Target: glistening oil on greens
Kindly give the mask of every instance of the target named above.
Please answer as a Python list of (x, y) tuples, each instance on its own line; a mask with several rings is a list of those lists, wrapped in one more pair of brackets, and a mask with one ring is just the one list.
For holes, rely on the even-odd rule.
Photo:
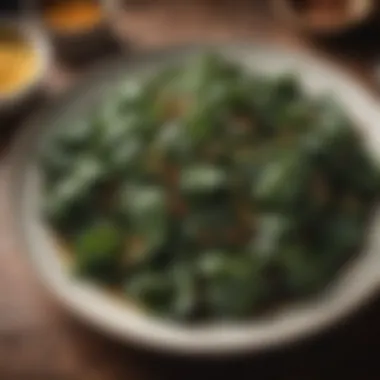
[(135, 300), (144, 311), (161, 318), (186, 323), (247, 320), (272, 307), (322, 291), (351, 256), (359, 250), (380, 185), (379, 169), (368, 154), (351, 121), (332, 99), (325, 97), (311, 97), (305, 94), (297, 78), (292, 75), (265, 76), (248, 73), (240, 67), (212, 54), (206, 54), (185, 64), (165, 70), (154, 77), (133, 83), (128, 79), (89, 114), (53, 133), (40, 152), (45, 191), (43, 214), (48, 223), (70, 248), (76, 276), (105, 286), (120, 289), (127, 299)]

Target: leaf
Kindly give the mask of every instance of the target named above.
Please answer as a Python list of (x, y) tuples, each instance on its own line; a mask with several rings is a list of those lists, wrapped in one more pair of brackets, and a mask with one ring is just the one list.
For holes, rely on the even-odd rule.
[(313, 255), (308, 248), (298, 244), (294, 244), (283, 248), (283, 249), (279, 258), (279, 264), (282, 268), (285, 278), (285, 285), (292, 295), (306, 295), (319, 289), (324, 283), (326, 278), (321, 264), (324, 263), (317, 256)]
[(45, 148), (41, 154), (40, 162), (43, 169), (46, 175), (46, 181), (48, 184), (53, 183), (60, 180), (67, 175), (67, 174), (74, 165), (78, 156), (70, 152), (59, 147), (59, 149), (53, 145), (50, 145)]
[(344, 159), (332, 166), (331, 175), (335, 175), (335, 182), (339, 182), (340, 186), (345, 189), (350, 190), (363, 200), (373, 200), (378, 196), (380, 188), (380, 171), (374, 160), (365, 152), (364, 147), (359, 147), (356, 151), (352, 149), (350, 153)]
[(65, 149), (74, 150), (82, 149), (86, 147), (86, 145), (90, 145), (94, 135), (91, 125), (87, 120), (80, 120), (72, 125), (66, 126), (61, 128), (58, 132), (56, 139), (56, 144), (60, 146)]
[(211, 316), (218, 319), (239, 319), (252, 313), (255, 307), (260, 300), (263, 291), (260, 277), (256, 273), (251, 261), (240, 252), (205, 251), (200, 254), (199, 269), (205, 280), (205, 285), (204, 296), (208, 311)]
[(190, 140), (186, 134), (185, 127), (182, 123), (175, 121), (163, 125), (158, 132), (155, 140), (154, 145), (156, 149), (164, 152), (165, 156), (169, 159), (177, 162), (181, 162), (185, 161), (190, 160), (191, 156), (193, 152), (193, 147)]
[(139, 302), (141, 301), (146, 308), (154, 313), (163, 316), (170, 315), (174, 296), (174, 291), (173, 283), (165, 273), (159, 273), (147, 271), (140, 273), (136, 273), (127, 279), (124, 287), (128, 295), (132, 297)]
[(132, 79), (128, 79), (124, 81), (117, 90), (115, 96), (113, 100), (117, 105), (121, 113), (128, 112), (134, 108), (139, 101), (144, 97), (145, 89), (143, 85), (141, 84), (141, 80)]
[(130, 138), (125, 141), (121, 141), (119, 145), (114, 147), (110, 153), (109, 158), (109, 167), (112, 172), (116, 171), (118, 173), (125, 175), (129, 175), (134, 172), (140, 168), (140, 161), (144, 154), (143, 146), (141, 142), (137, 139)]
[(302, 205), (302, 203), (307, 194), (309, 179), (311, 172), (307, 161), (296, 152), (291, 151), (277, 157), (266, 165), (257, 178), (252, 184), (251, 193), (253, 199), (265, 208), (278, 210), (293, 209), (298, 206)]
[(187, 92), (200, 94), (203, 90), (208, 88), (208, 85), (217, 79), (226, 79), (238, 75), (239, 71), (237, 67), (234, 64), (227, 62), (217, 54), (213, 53), (206, 53), (198, 56), (184, 68), (182, 82), (182, 88)]
[(213, 110), (206, 108), (209, 106), (206, 104), (201, 104), (193, 107), (189, 112), (184, 121), (187, 134), (193, 144), (202, 144), (209, 141), (213, 135), (218, 125), (218, 117)]
[(324, 229), (325, 233), (324, 234), (325, 244), (330, 246), (331, 250), (339, 256), (341, 252), (348, 255), (350, 250), (359, 246), (363, 236), (363, 227), (361, 218), (355, 215), (350, 215), (346, 212), (330, 216), (329, 220), (326, 223)]
[(79, 274), (103, 282), (113, 281), (119, 279), (120, 259), (123, 252), (124, 237), (121, 231), (111, 224), (107, 223), (102, 223), (86, 229), (77, 239), (75, 245), (75, 250), (77, 270)]
[(84, 157), (78, 161), (74, 172), (69, 174), (53, 187), (48, 189), (46, 199), (44, 205), (45, 215), (55, 224), (64, 228), (69, 227), (70, 222), (77, 225), (74, 221), (78, 213), (88, 213), (91, 201), (94, 194), (94, 188), (104, 177), (103, 167), (97, 160), (90, 157)]
[(256, 222), (256, 230), (255, 235), (249, 247), (252, 257), (257, 257), (267, 262), (273, 261), (280, 254), (283, 244), (290, 240), (294, 239), (296, 230), (296, 225), (293, 219), (289, 216), (276, 214), (262, 214), (257, 217)]
[(277, 104), (290, 101), (299, 98), (303, 95), (301, 90), (299, 78), (294, 73), (286, 72), (277, 77), (274, 81), (274, 98)]
[(225, 187), (227, 183), (227, 177), (225, 172), (220, 168), (213, 166), (204, 164), (206, 165), (196, 165), (185, 168), (181, 171), (180, 178), (180, 188), (184, 193), (193, 194), (205, 193), (209, 194), (218, 190)]
[(335, 158), (343, 152), (349, 152), (352, 148), (356, 146), (357, 140), (357, 135), (353, 127), (351, 122), (338, 104), (333, 99), (325, 98), (316, 103), (316, 115), (313, 129), (306, 136), (310, 148), (314, 148), (314, 154), (321, 158), (327, 159), (328, 163), (335, 161)]
[(222, 250), (216, 249), (205, 251), (200, 252), (199, 257), (197, 261), (197, 269), (202, 277), (207, 278), (212, 278), (221, 274), (225, 272), (228, 264), (228, 253)]
[(168, 211), (166, 205), (166, 197), (164, 191), (155, 186), (141, 185), (127, 185), (122, 193), (122, 206), (125, 214), (128, 219), (128, 223), (132, 231), (140, 236), (144, 239), (144, 244), (149, 251), (153, 251), (159, 248), (165, 242), (168, 229)]
[(183, 321), (190, 320), (196, 312), (198, 307), (198, 289), (195, 276), (189, 264), (185, 263), (174, 265), (169, 275), (173, 278), (175, 290), (175, 294), (170, 314), (176, 319), (183, 320)]
[(124, 197), (125, 204), (127, 208), (126, 211), (130, 216), (136, 220), (142, 220), (154, 216), (164, 216), (166, 211), (165, 202), (165, 194), (163, 190), (156, 186), (150, 185), (139, 185), (127, 184), (125, 188)]

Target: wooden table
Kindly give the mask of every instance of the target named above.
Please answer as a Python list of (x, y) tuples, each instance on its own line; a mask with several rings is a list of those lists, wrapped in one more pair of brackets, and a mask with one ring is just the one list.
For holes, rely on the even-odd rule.
[[(315, 339), (284, 350), (264, 355), (248, 357), (223, 362), (165, 357), (143, 352), (110, 340), (73, 319), (58, 305), (40, 285), (18, 244), (17, 239), (9, 225), (10, 210), (5, 194), (7, 187), (7, 173), (6, 152), (9, 142), (3, 138), (3, 156), (0, 169), (0, 380), (53, 380), (57, 379), (80, 380), (194, 379), (199, 378), (277, 379), (304, 380), (337, 378), (368, 380), (380, 378), (380, 362), (377, 356), (380, 349), (380, 299), (333, 330)], [(131, 40), (134, 48), (143, 49), (184, 42), (203, 41), (247, 40), (255, 38), (269, 38), (285, 44), (315, 49), (343, 64), (368, 85), (371, 85), (374, 54), (376, 27), (368, 28), (345, 39), (339, 39), (322, 44), (303, 40), (272, 19), (268, 10), (268, 1), (224, 0), (182, 1), (170, 6), (157, 0), (128, 13), (116, 27), (117, 31)], [(48, 76), (47, 83), (50, 93), (60, 92), (73, 83), (81, 71), (71, 71), (56, 65)]]

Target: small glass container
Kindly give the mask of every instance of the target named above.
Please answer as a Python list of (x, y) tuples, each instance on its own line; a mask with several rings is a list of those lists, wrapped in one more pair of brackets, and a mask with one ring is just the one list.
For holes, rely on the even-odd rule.
[(50, 45), (43, 32), (26, 18), (19, 17), (12, 13), (7, 13), (2, 13), (0, 20), (0, 55), (0, 73), (5, 76), (2, 78), (8, 82), (1, 83), (0, 96), (0, 111), (1, 115), (11, 113), (30, 100), (36, 97), (37, 93), (42, 92), (45, 76), (51, 64), (51, 52)]
[(117, 45), (110, 27), (108, 19), (104, 11), (103, 2), (96, 0), (40, 0), (33, 3), (31, 11), (51, 40), (57, 57), (61, 60), (70, 63), (78, 63), (86, 61), (103, 54), (108, 49), (113, 48)]

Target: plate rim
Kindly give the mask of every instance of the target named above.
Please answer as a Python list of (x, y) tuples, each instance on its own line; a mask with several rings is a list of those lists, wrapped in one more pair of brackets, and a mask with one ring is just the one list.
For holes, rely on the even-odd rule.
[[(276, 341), (267, 342), (258, 340), (253, 337), (248, 341), (242, 342), (233, 342), (217, 345), (211, 342), (188, 345), (183, 341), (177, 341), (163, 342), (162, 339), (157, 339), (133, 332), (133, 327), (122, 332), (102, 318), (93, 318), (88, 312), (73, 305), (72, 299), (52, 286), (42, 272), (34, 256), (30, 251), (29, 242), (26, 236), (22, 220), (23, 213), (18, 196), (21, 190), (17, 188), (17, 184), (23, 183), (25, 175), (19, 174), (23, 159), (23, 148), (28, 142), (28, 137), (36, 128), (40, 120), (44, 120), (55, 109), (64, 103), (72, 103), (71, 99), (84, 91), (102, 72), (103, 68), (114, 64), (118, 66), (125, 64), (125, 73), (140, 63), (145, 63), (154, 60), (166, 61), (168, 56), (191, 52), (197, 53), (205, 49), (215, 49), (219, 50), (224, 48), (259, 49), (264, 51), (275, 50), (285, 54), (294, 54), (301, 59), (313, 62), (319, 66), (324, 66), (328, 71), (336, 72), (338, 66), (312, 53), (282, 46), (275, 43), (250, 42), (248, 43), (194, 44), (177, 46), (159, 49), (129, 58), (117, 58), (102, 64), (95, 68), (89, 73), (75, 86), (55, 99), (46, 107), (39, 112), (28, 122), (21, 129), (15, 138), (8, 156), (10, 172), (10, 178), (8, 187), (11, 206), (12, 226), (21, 243), (21, 248), (31, 262), (41, 281), (50, 292), (71, 312), (81, 319), (120, 340), (131, 342), (143, 348), (177, 354), (214, 355), (233, 355), (248, 352), (264, 351), (278, 347), (291, 344), (315, 335), (333, 326), (344, 317), (350, 315), (373, 298), (377, 292), (380, 278), (368, 285), (366, 294), (340, 311), (321, 322), (310, 326), (305, 330), (279, 337)], [(371, 93), (362, 84), (349, 74), (347, 70), (343, 70), (342, 77), (354, 84), (373, 100), (373, 107), (375, 104), (375, 100)]]

